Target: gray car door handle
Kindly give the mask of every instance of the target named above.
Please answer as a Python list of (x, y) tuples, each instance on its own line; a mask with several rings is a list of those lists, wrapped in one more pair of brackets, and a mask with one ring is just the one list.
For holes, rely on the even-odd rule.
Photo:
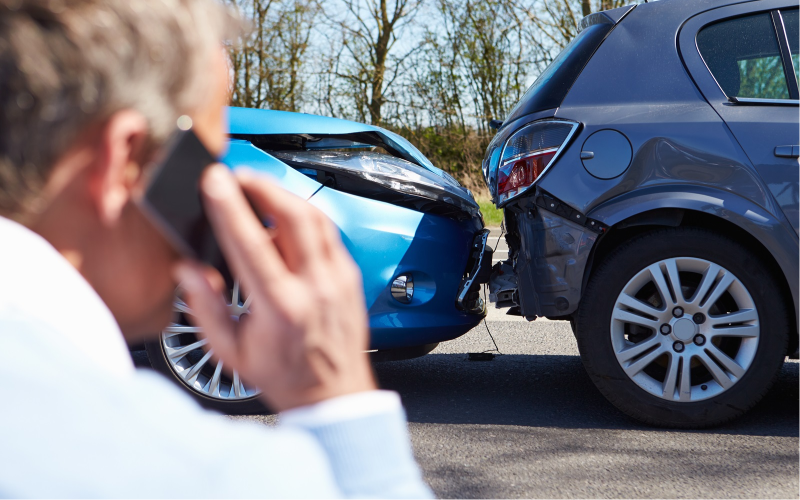
[(796, 145), (787, 145), (783, 146), (779, 146), (775, 147), (774, 154), (776, 157), (789, 158), (796, 158), (800, 157), (800, 146)]

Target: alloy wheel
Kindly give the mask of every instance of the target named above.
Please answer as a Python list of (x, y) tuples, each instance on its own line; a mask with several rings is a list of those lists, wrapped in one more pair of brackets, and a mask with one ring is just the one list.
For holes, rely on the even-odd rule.
[[(213, 349), (209, 348), (206, 339), (199, 336), (202, 330), (198, 327), (191, 324), (188, 317), (193, 315), (192, 309), (176, 294), (173, 311), (173, 322), (161, 332), (162, 347), (169, 366), (186, 386), (203, 396), (222, 401), (235, 401), (251, 399), (257, 396), (260, 392), (257, 388), (245, 384), (236, 371), (232, 371), (232, 378), (223, 372), (223, 364), (221, 360), (213, 361)], [(231, 316), (235, 321), (249, 312), (250, 299), (243, 296), (237, 280), (230, 291), (228, 307)]]
[(661, 260), (638, 272), (625, 286), (615, 302), (610, 325), (611, 339), (616, 358), (626, 375), (641, 388), (662, 399), (678, 402), (693, 402), (708, 399), (728, 390), (743, 377), (752, 364), (759, 342), (760, 331), (759, 316), (752, 297), (741, 281), (730, 271), (712, 262), (697, 258), (682, 257)]

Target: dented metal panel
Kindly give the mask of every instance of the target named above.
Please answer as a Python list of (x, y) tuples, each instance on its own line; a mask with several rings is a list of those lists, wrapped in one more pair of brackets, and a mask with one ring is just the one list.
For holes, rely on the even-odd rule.
[(580, 300), (583, 275), (590, 253), (599, 235), (580, 224), (535, 206), (532, 199), (528, 198), (511, 209), (516, 213), (516, 225), (520, 239), (520, 244), (515, 267), (518, 278), (518, 301), (523, 316), (533, 320), (536, 316), (554, 317), (563, 316), (573, 313), (577, 308)]

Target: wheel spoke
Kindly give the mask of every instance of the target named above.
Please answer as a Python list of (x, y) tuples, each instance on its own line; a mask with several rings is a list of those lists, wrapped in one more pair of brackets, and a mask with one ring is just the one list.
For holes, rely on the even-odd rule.
[(640, 325), (651, 329), (657, 331), (660, 322), (646, 318), (621, 309), (615, 309), (613, 313), (613, 319), (629, 323)]
[(699, 306), (705, 310), (707, 310), (712, 307), (734, 282), (736, 278), (729, 272), (722, 270), (723, 273), (719, 281), (712, 289), (707, 300)]
[(685, 308), (687, 302), (683, 296), (679, 274), (676, 261), (675, 259), (670, 259), (665, 262), (665, 265), (672, 290), (676, 299), (675, 304)]
[(667, 371), (663, 385), (663, 391), (662, 396), (666, 399), (671, 400), (675, 400), (680, 363), (680, 357), (672, 353), (669, 357), (669, 362), (667, 367)]
[(626, 363), (646, 352), (656, 346), (660, 344), (660, 340), (657, 334), (654, 334), (646, 340), (640, 342), (629, 348), (617, 353), (617, 358), (620, 363)]
[(189, 370), (185, 372), (184, 378), (189, 385), (193, 385), (195, 381), (201, 370), (210, 359), (213, 353), (213, 349), (209, 349), (201, 359), (193, 366)]
[(701, 282), (692, 298), (688, 303), (694, 305), (699, 305), (699, 303), (705, 296), (717, 278), (721, 269), (717, 264), (710, 263), (704, 274)]
[(190, 352), (202, 347), (208, 343), (207, 339), (201, 339), (191, 344), (178, 348), (166, 347), (166, 352), (168, 357), (174, 360), (177, 358), (181, 358)]
[(760, 336), (760, 327), (757, 321), (758, 315), (756, 309), (743, 309), (732, 313), (719, 316), (709, 316), (709, 323), (713, 328), (708, 331), (709, 337), (730, 337), (753, 338)]
[(235, 280), (234, 283), (232, 291), (231, 305), (236, 306), (240, 305), (239, 304), (239, 287), (240, 285), (238, 280)]
[(666, 306), (671, 305), (675, 305), (675, 301), (672, 297), (672, 295), (665, 279), (659, 263), (655, 263), (648, 267), (652, 279), (661, 297), (663, 302)]
[(617, 306), (622, 305), (635, 312), (649, 316), (658, 319), (666, 310), (658, 310), (650, 304), (639, 300), (623, 292), (619, 297), (617, 301)]
[(720, 328), (716, 328), (709, 330), (708, 334), (710, 338), (719, 337), (729, 337), (752, 338), (760, 337), (760, 327), (757, 325), (741, 325), (739, 326), (732, 326)]
[(220, 397), (220, 393), (219, 391), (222, 372), (223, 362), (220, 360), (217, 364), (213, 375), (210, 380), (209, 385), (208, 391), (210, 395), (216, 397)]
[(232, 394), (233, 392), (238, 399), (243, 396), (241, 389), (241, 383), (238, 372), (234, 370), (233, 375), (233, 380), (231, 390)]
[(705, 350), (712, 355), (714, 359), (716, 359), (720, 365), (737, 379), (740, 379), (744, 374), (746, 370), (726, 354), (720, 350), (713, 344), (709, 343), (706, 347)]
[(244, 311), (249, 313), (249, 309), (251, 304), (252, 296), (252, 294), (246, 298), (242, 307)]
[(663, 354), (661, 349), (656, 349), (643, 356), (636, 361), (631, 364), (627, 367), (622, 367), (625, 371), (631, 378), (640, 372), (654, 361)]
[(691, 401), (691, 358), (688, 356), (682, 357), (681, 362), (680, 378), (679, 401), (684, 402)]
[(164, 329), (163, 332), (166, 333), (180, 334), (185, 333), (200, 333), (202, 330), (198, 327), (186, 325), (182, 325), (174, 323)]
[(707, 353), (701, 352), (697, 357), (723, 389), (729, 388), (733, 383), (725, 372), (715, 361), (711, 359)]
[(192, 310), (189, 307), (183, 300), (176, 298), (175, 302), (174, 303), (174, 309), (175, 311), (187, 314), (193, 314)]
[(758, 315), (756, 309), (744, 309), (728, 314), (717, 316), (709, 316), (709, 321), (712, 326), (742, 323), (758, 320)]

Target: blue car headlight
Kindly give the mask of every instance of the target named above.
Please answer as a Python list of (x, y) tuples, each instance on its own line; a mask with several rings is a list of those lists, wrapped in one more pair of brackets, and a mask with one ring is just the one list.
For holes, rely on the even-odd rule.
[(413, 163), (396, 157), (371, 151), (329, 151), (308, 150), (304, 151), (277, 151), (269, 153), (301, 172), (317, 171), (316, 177), (318, 181), (333, 188), (361, 196), (387, 202), (425, 212), (429, 212), (459, 218), (480, 216), (480, 210), (472, 195), (448, 174), (440, 175)]

